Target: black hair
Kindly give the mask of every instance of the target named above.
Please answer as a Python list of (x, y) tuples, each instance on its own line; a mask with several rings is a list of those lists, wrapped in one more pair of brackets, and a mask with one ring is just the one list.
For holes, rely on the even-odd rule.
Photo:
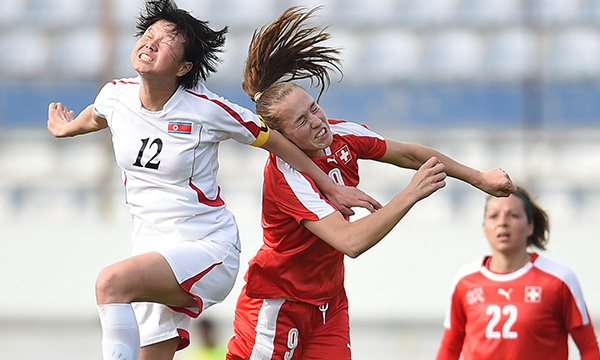
[(210, 74), (216, 72), (217, 64), (221, 61), (217, 55), (224, 50), (222, 48), (225, 42), (225, 35), (228, 30), (227, 26), (220, 30), (216, 31), (210, 28), (207, 21), (202, 21), (194, 17), (184, 10), (178, 8), (176, 4), (170, 0), (147, 0), (145, 6), (145, 10), (140, 13), (136, 27), (136, 36), (141, 37), (149, 27), (158, 21), (163, 20), (173, 24), (175, 33), (183, 36), (185, 42), (184, 47), (184, 60), (194, 63), (190, 71), (180, 78), (180, 85), (187, 89), (193, 88), (201, 81), (206, 81)]

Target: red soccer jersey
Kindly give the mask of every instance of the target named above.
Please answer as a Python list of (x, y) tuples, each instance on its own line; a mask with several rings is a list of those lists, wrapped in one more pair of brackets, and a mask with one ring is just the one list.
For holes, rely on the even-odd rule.
[(457, 274), (450, 308), (445, 321), (445, 329), (437, 360), (457, 359), (461, 352), (463, 360), (478, 359), (494, 360), (523, 359), (568, 360), (568, 334), (571, 330), (585, 326), (592, 326), (577, 278), (570, 269), (532, 253), (532, 260), (518, 271), (506, 274), (493, 273), (484, 265), (490, 257), (464, 267)]
[[(288, 298), (320, 306), (339, 293), (343, 287), (344, 277), (343, 254), (320, 239), (300, 224), (302, 220), (319, 220), (337, 211), (320, 193), (310, 178), (298, 172), (280, 159), (271, 154), (265, 167), (264, 175), (262, 215), (263, 239), (264, 243), (250, 263), (246, 276), (248, 296), (254, 298)], [(330, 120), (330, 127), (333, 134), (333, 142), (326, 150), (326, 156), (311, 159), (338, 183), (354, 187), (359, 183), (358, 159), (380, 159), (386, 151), (385, 139), (364, 127), (354, 123)]]

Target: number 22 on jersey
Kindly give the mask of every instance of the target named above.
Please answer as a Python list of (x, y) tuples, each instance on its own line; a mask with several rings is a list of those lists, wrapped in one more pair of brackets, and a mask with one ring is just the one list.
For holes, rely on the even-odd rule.
[(491, 316), (486, 327), (486, 338), (493, 339), (516, 339), (519, 334), (511, 329), (517, 320), (518, 314), (517, 306), (511, 305), (506, 305), (501, 308), (499, 305), (489, 305), (486, 310), (486, 314)]

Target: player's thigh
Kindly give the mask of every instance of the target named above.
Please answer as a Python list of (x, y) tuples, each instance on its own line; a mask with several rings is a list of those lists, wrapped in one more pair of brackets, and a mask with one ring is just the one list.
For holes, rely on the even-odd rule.
[(150, 301), (185, 306), (189, 305), (191, 300), (189, 295), (180, 287), (170, 265), (162, 255), (156, 252), (152, 252), (134, 256), (111, 265), (101, 271), (96, 282), (96, 292), (99, 303), (107, 303), (141, 301)]
[(227, 359), (285, 359), (292, 360), (301, 359), (303, 345), (310, 335), (311, 328), (314, 318), (311, 314), (313, 306), (283, 299), (249, 299), (242, 293), (236, 309), (236, 316), (234, 322), (234, 335), (228, 345)]

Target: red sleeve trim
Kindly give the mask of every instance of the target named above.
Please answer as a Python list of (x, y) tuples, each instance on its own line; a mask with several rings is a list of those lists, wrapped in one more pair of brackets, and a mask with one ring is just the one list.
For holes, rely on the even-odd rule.
[(230, 107), (224, 103), (216, 99), (212, 99), (202, 94), (195, 93), (189, 90), (185, 91), (193, 95), (212, 102), (220, 107), (224, 110), (237, 121), (252, 133), (255, 138), (259, 136), (261, 129), (257, 124), (251, 121), (247, 122), (235, 111)]

